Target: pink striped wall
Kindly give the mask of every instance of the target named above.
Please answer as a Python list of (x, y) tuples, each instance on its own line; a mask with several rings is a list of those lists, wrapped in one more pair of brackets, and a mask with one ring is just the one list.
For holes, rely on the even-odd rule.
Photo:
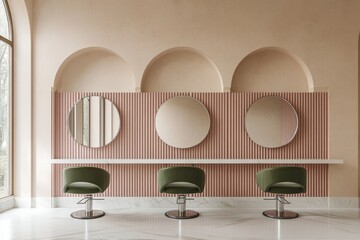
[[(174, 159), (178, 158), (209, 159), (266, 159), (277, 158), (292, 159), (299, 158), (328, 159), (328, 97), (327, 93), (182, 93), (58, 93), (54, 93), (54, 100), (55, 110), (54, 115), (54, 145), (53, 154), (54, 158), (76, 158), (99, 159), (103, 158), (136, 159)], [(170, 147), (160, 140), (154, 127), (156, 111), (167, 99), (180, 95), (191, 96), (201, 101), (207, 108), (211, 117), (211, 128), (209, 134), (201, 144), (189, 149), (179, 149)], [(261, 147), (252, 142), (246, 133), (245, 126), (245, 115), (247, 110), (256, 99), (268, 95), (275, 95), (283, 97), (292, 103), (298, 114), (300, 126), (297, 135), (291, 143), (283, 147), (271, 149)], [(101, 95), (113, 102), (120, 111), (121, 129), (118, 137), (109, 145), (102, 148), (89, 148), (81, 146), (74, 141), (66, 127), (66, 117), (72, 105), (82, 97), (90, 95)], [(275, 165), (245, 164), (203, 164), (198, 166), (204, 169), (207, 175), (207, 186), (202, 196), (264, 196), (255, 185), (255, 173), (260, 169)], [(159, 168), (165, 166), (161, 164), (93, 164), (108, 170), (112, 177), (110, 188), (103, 194), (107, 196), (159, 196), (156, 185), (156, 173)], [(327, 196), (328, 165), (301, 165), (308, 169), (309, 187), (305, 196)], [(53, 196), (65, 196), (62, 192), (62, 170), (67, 164), (52, 164)]]
[[(74, 103), (84, 96), (100, 94), (76, 93), (55, 93), (55, 140), (54, 158), (85, 158), (90, 159), (94, 158), (157, 159), (195, 158), (214, 159), (218, 158), (233, 159), (303, 158), (324, 159), (328, 158), (327, 129), (327, 93), (275, 93), (283, 97), (293, 104), (299, 116), (300, 127), (297, 134), (291, 143), (281, 148), (262, 148), (250, 140), (245, 129), (245, 115), (247, 110), (255, 100), (270, 93), (188, 93), (184, 94), (174, 93), (103, 93), (102, 95), (114, 103), (120, 111), (121, 125), (119, 136), (109, 145), (102, 148), (92, 148), (84, 147), (76, 143), (69, 132), (66, 125), (66, 117)], [(211, 128), (208, 135), (202, 143), (192, 148), (186, 149), (173, 148), (163, 142), (157, 135), (155, 128), (155, 118), (157, 109), (168, 99), (177, 95), (189, 95), (199, 100), (207, 107), (211, 117)]]

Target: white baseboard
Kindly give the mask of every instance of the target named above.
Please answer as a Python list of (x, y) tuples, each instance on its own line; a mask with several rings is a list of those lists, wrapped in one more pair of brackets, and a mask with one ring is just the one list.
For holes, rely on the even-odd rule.
[(51, 208), (53, 204), (52, 202), (54, 199), (55, 198), (47, 197), (30, 198), (20, 197), (16, 197), (15, 200), (15, 207), (20, 208)]
[(27, 198), (15, 197), (15, 207), (18, 208), (31, 208), (31, 198)]
[[(258, 197), (199, 197), (192, 201), (187, 201), (187, 206), (190, 208), (274, 208), (276, 202), (272, 201), (266, 201)], [(132, 208), (174, 208), (176, 205), (176, 197), (108, 197), (104, 200), (94, 201), (94, 208), (105, 209)], [(292, 203), (286, 206), (288, 208), (314, 208), (318, 209), (337, 208), (359, 208), (359, 198), (353, 197), (302, 197), (290, 198), (290, 197), (286, 199)], [(82, 197), (57, 197), (53, 199), (53, 207), (58, 208), (76, 208), (83, 207), (76, 204)]]
[(36, 197), (38, 198), (33, 198), (33, 207), (40, 208), (51, 208), (53, 204), (53, 198), (51, 197)]
[(15, 207), (15, 198), (12, 196), (8, 196), (10, 197), (7, 197), (0, 199), (0, 213), (6, 211)]
[(329, 208), (360, 208), (360, 198), (352, 197), (333, 197), (329, 198)]

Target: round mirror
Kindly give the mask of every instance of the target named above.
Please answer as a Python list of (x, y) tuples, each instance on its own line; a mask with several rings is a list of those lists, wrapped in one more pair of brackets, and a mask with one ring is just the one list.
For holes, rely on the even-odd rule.
[(90, 97), (85, 97), (80, 100), (73, 106), (68, 115), (68, 127), (72, 136), (80, 144), (87, 147), (101, 147), (110, 143), (118, 135), (120, 128), (120, 118), (119, 113), (115, 105), (111, 101), (100, 96), (88, 96)]
[(190, 148), (202, 142), (208, 134), (210, 127), (210, 116), (205, 106), (199, 101), (191, 97), (185, 96), (178, 96), (170, 99), (161, 105), (156, 115), (156, 130), (159, 136), (164, 142), (173, 147), (180, 148)]
[(274, 148), (283, 146), (289, 143), (294, 137), (298, 128), (298, 116), (293, 106), (286, 100), (280, 97), (274, 96), (267, 96), (259, 99), (251, 105), (246, 115), (245, 124), (246, 130), (250, 138), (256, 143), (261, 146), (269, 148)]

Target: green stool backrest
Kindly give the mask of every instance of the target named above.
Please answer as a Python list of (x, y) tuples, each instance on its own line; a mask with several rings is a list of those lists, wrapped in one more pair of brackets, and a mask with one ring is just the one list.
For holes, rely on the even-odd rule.
[(205, 180), (205, 174), (203, 170), (199, 168), (195, 167), (177, 166), (179, 167), (173, 167), (163, 168), (158, 171), (158, 186), (161, 193), (166, 192), (165, 190), (169, 184), (179, 182), (185, 182), (190, 183), (195, 185), (198, 193), (202, 192), (204, 190)]
[(257, 184), (260, 189), (265, 192), (268, 192), (272, 185), (277, 183), (286, 182), (296, 183), (300, 185), (301, 185), (301, 189), (298, 193), (306, 192), (306, 169), (301, 167), (297, 167), (286, 166), (282, 167), (276, 167), (264, 169), (258, 172), (257, 171), (256, 178)]
[(100, 168), (79, 166), (80, 167), (69, 167), (64, 169), (63, 172), (63, 189), (65, 193), (69, 190), (68, 186), (73, 183), (80, 182), (90, 183), (96, 185), (99, 189), (99, 193), (105, 191), (109, 185), (110, 179), (110, 174), (105, 170)]

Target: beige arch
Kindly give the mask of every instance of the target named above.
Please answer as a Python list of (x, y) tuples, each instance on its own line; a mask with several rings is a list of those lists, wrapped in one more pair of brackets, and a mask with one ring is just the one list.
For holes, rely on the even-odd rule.
[[(245, 56), (236, 67), (234, 73), (235, 75), (236, 70), (241, 63), (248, 57), (263, 51), (270, 50), (277, 51), (282, 53), (292, 58), (301, 68), (302, 69), (307, 80), (308, 90), (308, 92), (314, 92), (314, 83), (313, 78), (310, 71), (308, 67), (302, 59), (296, 55), (289, 51), (285, 49), (278, 47), (263, 47), (265, 48), (261, 48), (254, 51)], [(231, 85), (232, 87), (233, 85), (233, 81)]]
[(215, 71), (217, 75), (218, 80), (220, 83), (220, 87), (219, 91), (221, 92), (224, 87), (220, 71), (219, 70), (215, 63), (206, 55), (200, 51), (196, 49), (188, 47), (176, 47), (165, 50), (157, 55), (148, 63), (141, 80), (140, 90), (144, 92), (144, 82), (146, 82), (146, 79), (149, 72), (152, 68), (152, 67), (158, 60), (167, 55), (172, 54), (178, 52), (189, 52), (194, 53), (206, 60), (212, 67)]
[(78, 50), (70, 55), (63, 61), (58, 70), (55, 76), (54, 85), (53, 83), (53, 88), (56, 92), (61, 84), (61, 77), (64, 71), (68, 65), (70, 63), (75, 59), (80, 56), (87, 53), (95, 51), (99, 51), (105, 53), (107, 53), (116, 57), (120, 60), (126, 64), (127, 68), (132, 75), (132, 79), (134, 87), (135, 85), (135, 79), (134, 74), (131, 70), (126, 61), (119, 55), (113, 51), (102, 47), (89, 47)]

